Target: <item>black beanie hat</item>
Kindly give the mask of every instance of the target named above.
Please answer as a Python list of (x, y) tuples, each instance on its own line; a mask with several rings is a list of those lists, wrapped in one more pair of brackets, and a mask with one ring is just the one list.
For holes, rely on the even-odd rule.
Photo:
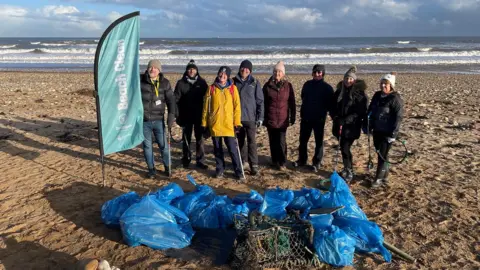
[(228, 78), (230, 78), (231, 73), (231, 69), (227, 66), (221, 66), (219, 69), (218, 73), (217, 71), (217, 75), (218, 75), (223, 72), (226, 73)]
[(193, 68), (197, 70), (198, 73), (198, 67), (196, 65), (194, 60), (192, 60), (194, 59), (190, 60), (186, 67), (186, 71), (187, 71), (191, 68)]
[(240, 65), (239, 70), (242, 68), (246, 68), (250, 70), (250, 74), (251, 73), (253, 69), (253, 65), (249, 60), (246, 60), (242, 61)]
[(312, 72), (319, 71), (321, 71), (324, 77), (325, 73), (325, 66), (320, 64), (315, 64), (312, 69)]

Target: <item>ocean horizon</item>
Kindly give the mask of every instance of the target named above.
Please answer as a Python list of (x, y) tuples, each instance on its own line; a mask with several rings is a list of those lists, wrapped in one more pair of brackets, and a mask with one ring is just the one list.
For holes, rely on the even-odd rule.
[[(236, 70), (242, 60), (249, 59), (254, 65), (254, 73), (270, 73), (273, 65), (281, 59), (286, 63), (287, 73), (296, 74), (309, 73), (313, 65), (319, 63), (327, 66), (327, 72), (334, 74), (343, 73), (351, 65), (356, 65), (361, 73), (378, 73), (391, 71), (419, 73), (441, 73), (480, 74), (480, 37), (420, 37), (354, 37), (332, 38), (140, 38), (140, 64), (143, 69), (150, 59), (160, 59), (164, 72), (183, 72), (190, 58), (195, 60), (201, 72), (206, 73), (216, 72), (219, 66), (227, 65)], [(27, 38), (0, 38), (0, 71), (92, 71), (95, 53), (99, 38), (41, 38), (29, 37)]]

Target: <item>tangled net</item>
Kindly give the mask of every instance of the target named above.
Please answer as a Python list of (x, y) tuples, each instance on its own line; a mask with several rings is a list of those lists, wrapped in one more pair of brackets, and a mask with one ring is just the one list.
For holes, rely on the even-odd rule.
[(313, 251), (313, 235), (314, 231), (310, 222), (306, 220), (302, 220), (297, 213), (290, 213), (285, 220), (278, 220), (263, 216), (256, 212), (252, 212), (248, 218), (239, 215), (235, 217), (235, 227), (238, 236), (235, 241), (231, 257), (231, 267), (234, 269), (257, 269), (270, 268), (293, 269), (324, 266), (316, 256)]

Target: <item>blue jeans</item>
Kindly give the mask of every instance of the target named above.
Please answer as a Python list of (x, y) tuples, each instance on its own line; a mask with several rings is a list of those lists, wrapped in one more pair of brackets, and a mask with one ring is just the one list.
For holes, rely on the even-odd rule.
[(151, 121), (143, 122), (143, 132), (144, 136), (143, 149), (144, 155), (147, 165), (149, 169), (154, 169), (154, 156), (153, 152), (152, 131), (154, 135), (155, 140), (158, 145), (160, 152), (162, 156), (164, 166), (167, 168), (170, 164), (169, 146), (166, 142), (166, 138), (167, 134), (165, 132), (165, 125), (163, 120), (159, 120), (155, 121)]

